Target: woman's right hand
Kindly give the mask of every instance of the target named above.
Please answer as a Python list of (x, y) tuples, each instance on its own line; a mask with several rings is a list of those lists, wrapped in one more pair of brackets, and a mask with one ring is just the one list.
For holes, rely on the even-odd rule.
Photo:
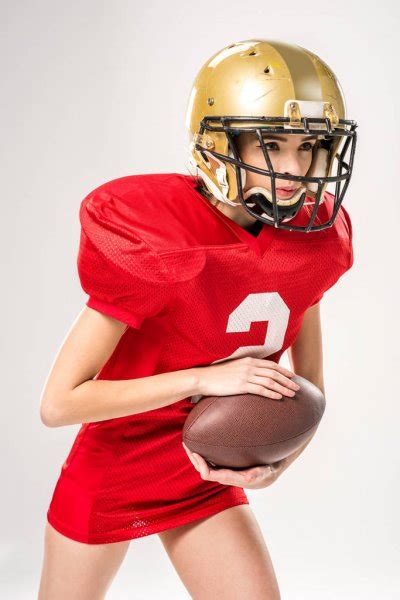
[(196, 367), (195, 370), (199, 378), (199, 394), (206, 396), (222, 396), (248, 393), (260, 395), (279, 400), (283, 395), (292, 397), (300, 387), (290, 379), (296, 374), (273, 361), (247, 356), (238, 359), (234, 359), (202, 367)]

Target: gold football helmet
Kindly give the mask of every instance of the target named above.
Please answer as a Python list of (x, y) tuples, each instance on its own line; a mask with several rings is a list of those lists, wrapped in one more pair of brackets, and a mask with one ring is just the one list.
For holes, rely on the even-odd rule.
[[(291, 230), (311, 231), (325, 229), (333, 224), (351, 177), (356, 141), (356, 122), (346, 119), (345, 99), (338, 80), (327, 64), (310, 51), (298, 46), (276, 41), (253, 39), (232, 44), (215, 53), (201, 68), (194, 82), (189, 98), (186, 115), (186, 124), (189, 134), (189, 170), (193, 176), (200, 177), (209, 192), (220, 201), (233, 205), (243, 205), (252, 216), (275, 227)], [(313, 148), (311, 167), (304, 177), (274, 171), (263, 137), (266, 130), (270, 133), (318, 135), (317, 141)], [(242, 161), (238, 152), (237, 136), (244, 132), (252, 132), (259, 140), (266, 163), (266, 169), (261, 169)], [(325, 223), (313, 224), (328, 185), (334, 186), (333, 212)], [(290, 199), (276, 199), (276, 180), (301, 181), (301, 186)], [(271, 191), (264, 187), (253, 187), (243, 193), (247, 170), (271, 177)], [(286, 224), (297, 215), (304, 203), (312, 205), (309, 222), (303, 227)]]

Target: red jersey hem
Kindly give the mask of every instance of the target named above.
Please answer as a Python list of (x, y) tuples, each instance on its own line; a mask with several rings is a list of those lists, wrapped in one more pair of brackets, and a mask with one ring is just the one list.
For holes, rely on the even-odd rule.
[(173, 519), (169, 518), (168, 523), (162, 520), (151, 525), (147, 526), (145, 534), (138, 532), (135, 536), (135, 531), (126, 532), (125, 530), (121, 531), (111, 531), (104, 534), (82, 534), (82, 532), (71, 529), (54, 516), (49, 509), (47, 513), (47, 521), (61, 534), (69, 538), (82, 543), (93, 544), (111, 543), (130, 540), (148, 536), (163, 531), (174, 528), (217, 513), (225, 509), (242, 504), (249, 504), (249, 499), (245, 496), (227, 501), (221, 501), (212, 503), (201, 509), (188, 512), (179, 517)]

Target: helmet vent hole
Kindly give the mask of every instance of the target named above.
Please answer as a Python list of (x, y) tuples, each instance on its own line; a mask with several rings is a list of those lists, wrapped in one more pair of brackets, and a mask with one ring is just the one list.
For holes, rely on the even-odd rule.
[(266, 68), (265, 66), (264, 73), (270, 73), (270, 68), (268, 65)]
[(252, 50), (249, 54), (249, 56), (255, 56), (257, 54), (255, 50)]

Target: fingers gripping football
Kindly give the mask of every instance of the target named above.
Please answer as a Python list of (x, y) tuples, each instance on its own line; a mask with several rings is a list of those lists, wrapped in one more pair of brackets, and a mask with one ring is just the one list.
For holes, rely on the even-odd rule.
[(282, 395), (293, 396), (300, 387), (290, 379), (296, 374), (273, 361), (251, 357), (243, 357), (196, 369), (200, 378), (200, 394), (205, 395), (227, 395), (247, 393), (262, 395), (274, 399), (281, 399)]

